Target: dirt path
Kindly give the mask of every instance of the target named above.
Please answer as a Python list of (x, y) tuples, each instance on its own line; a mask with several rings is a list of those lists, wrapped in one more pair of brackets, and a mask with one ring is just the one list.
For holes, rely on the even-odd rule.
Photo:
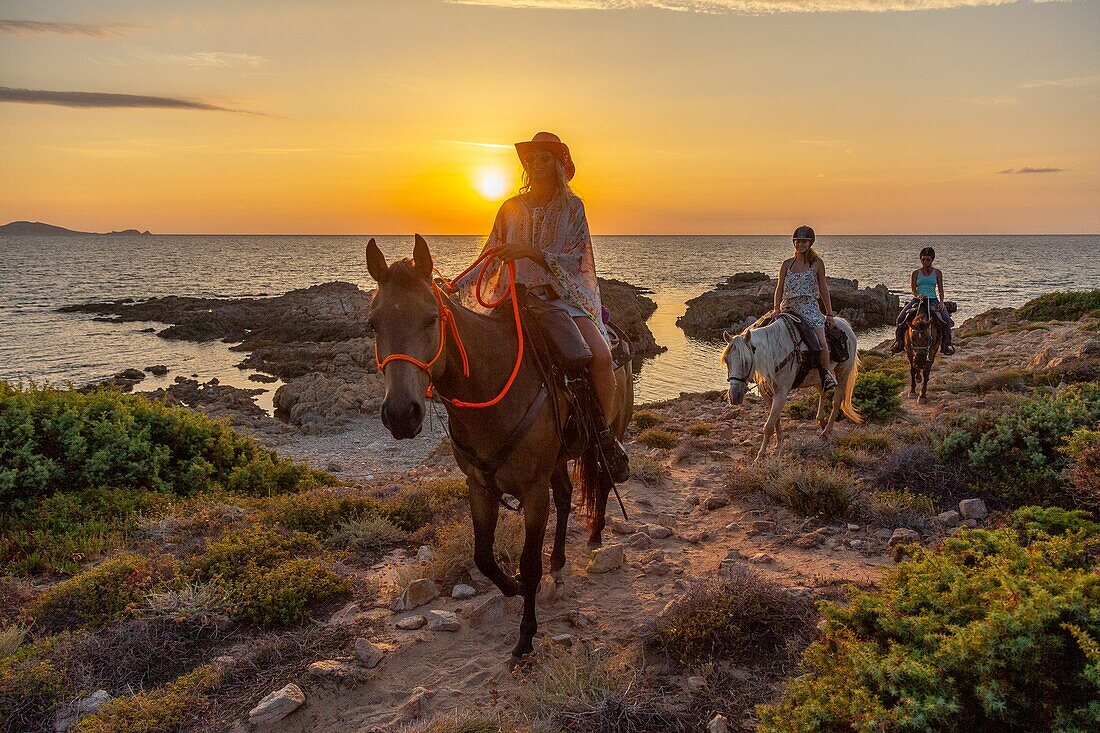
[[(696, 457), (690, 465), (673, 467), (657, 487), (632, 480), (622, 488), (630, 522), (612, 521), (604, 544), (622, 543), (626, 549), (625, 566), (604, 574), (587, 574), (583, 530), (572, 516), (568, 538), (568, 571), (564, 595), (539, 609), (540, 628), (537, 643), (550, 643), (550, 638), (567, 633), (572, 643), (611, 644), (615, 649), (635, 643), (650, 620), (696, 578), (716, 577), (723, 562), (747, 563), (781, 584), (814, 595), (831, 594), (842, 583), (873, 584), (890, 561), (883, 555), (885, 541), (864, 528), (850, 530), (844, 522), (809, 535), (801, 530), (806, 522), (775, 506), (764, 507), (737, 500), (708, 512), (700, 503), (711, 497), (725, 497), (731, 472), (743, 468), (755, 448), (756, 431), (764, 412), (758, 401), (736, 408), (714, 401), (685, 411), (686, 419), (704, 418), (735, 427), (729, 458), (708, 454)], [(416, 720), (506, 697), (516, 683), (507, 667), (519, 626), (517, 598), (506, 602), (494, 587), (467, 600), (451, 600), (450, 587), (440, 588), (445, 596), (408, 613), (389, 612), (397, 590), (391, 578), (398, 565), (391, 562), (378, 568), (381, 591), (371, 615), (384, 617), (382, 630), (374, 632), (371, 639), (389, 650), (383, 662), (361, 683), (304, 681), (308, 704), (270, 730), (285, 732), (347, 733), (353, 731), (392, 730)], [(455, 611), (462, 623), (458, 631), (400, 630), (395, 624), (405, 617), (425, 614), (429, 609)], [(809, 422), (792, 422), (791, 437), (808, 437), (814, 432)], [(626, 534), (639, 529), (644, 536)]]

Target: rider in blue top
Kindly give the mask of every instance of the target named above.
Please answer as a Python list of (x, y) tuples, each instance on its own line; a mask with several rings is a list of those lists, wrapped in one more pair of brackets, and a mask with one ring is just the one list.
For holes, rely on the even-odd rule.
[(913, 272), (911, 278), (911, 290), (913, 297), (902, 309), (897, 319), (896, 338), (891, 350), (896, 353), (904, 350), (904, 333), (909, 321), (923, 303), (928, 302), (941, 324), (942, 345), (941, 350), (946, 355), (954, 354), (955, 350), (951, 343), (953, 322), (944, 305), (943, 275), (941, 270), (932, 266), (935, 256), (935, 250), (931, 247), (925, 247), (920, 252), (921, 267)]

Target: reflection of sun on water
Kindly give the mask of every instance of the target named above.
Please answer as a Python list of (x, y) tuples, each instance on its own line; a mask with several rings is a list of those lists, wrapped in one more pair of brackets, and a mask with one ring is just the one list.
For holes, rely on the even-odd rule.
[(511, 181), (508, 175), (502, 170), (498, 168), (482, 168), (476, 172), (473, 183), (478, 192), (485, 198), (489, 200), (500, 200), (511, 189)]

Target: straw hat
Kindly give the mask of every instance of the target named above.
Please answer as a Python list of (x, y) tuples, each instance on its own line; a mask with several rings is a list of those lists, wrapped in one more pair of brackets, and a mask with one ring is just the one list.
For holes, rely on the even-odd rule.
[(522, 165), (526, 170), (526, 157), (530, 152), (538, 150), (546, 150), (556, 157), (563, 164), (568, 181), (574, 177), (576, 169), (568, 148), (557, 135), (544, 131), (538, 133), (529, 141), (514, 143)]

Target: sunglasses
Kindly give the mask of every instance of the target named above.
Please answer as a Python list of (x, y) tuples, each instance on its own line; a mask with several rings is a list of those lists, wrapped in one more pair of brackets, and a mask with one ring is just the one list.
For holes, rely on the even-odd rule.
[(553, 154), (545, 150), (543, 151), (535, 151), (527, 154), (524, 159), (525, 163), (529, 165), (536, 163), (540, 163), (545, 164), (551, 162), (554, 158)]
[(804, 242), (813, 243), (814, 240), (806, 238), (795, 238), (794, 237), (793, 242), (797, 244), (797, 243)]

